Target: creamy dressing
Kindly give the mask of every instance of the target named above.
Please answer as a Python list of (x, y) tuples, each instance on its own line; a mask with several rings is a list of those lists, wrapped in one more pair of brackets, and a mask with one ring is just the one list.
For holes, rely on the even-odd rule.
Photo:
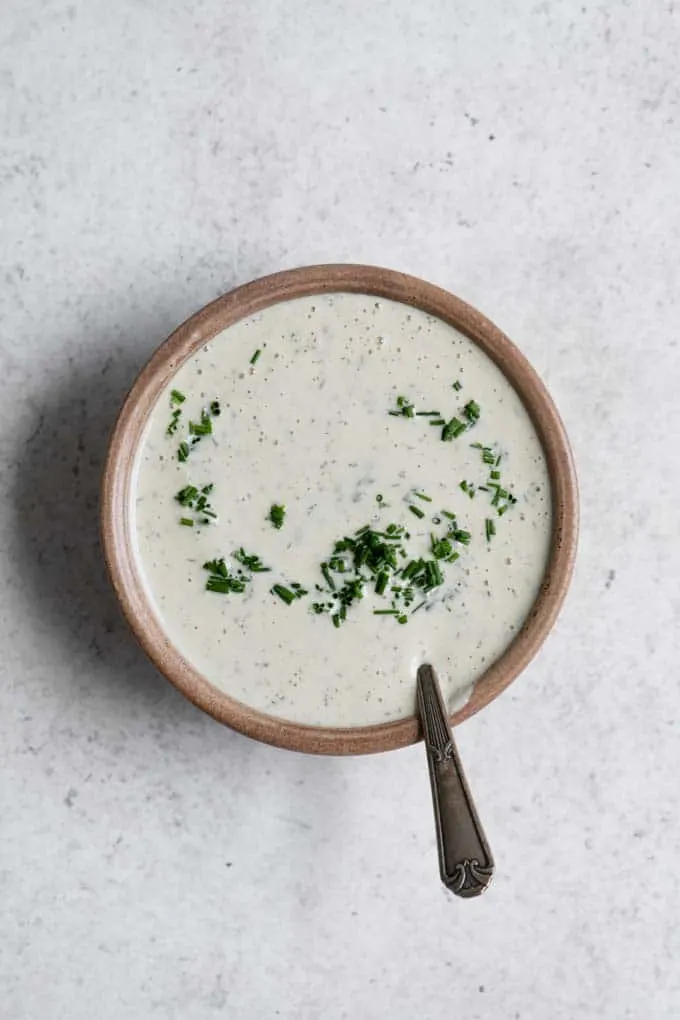
[[(542, 447), (520, 398), (500, 370), (477, 345), (440, 320), (400, 303), (340, 292), (297, 299), (273, 306), (226, 329), (182, 365), (152, 411), (136, 457), (132, 501), (137, 560), (148, 595), (166, 633), (185, 658), (214, 686), (254, 708), (295, 722), (331, 726), (370, 725), (414, 714), (416, 668), (425, 661), (435, 664), (450, 708), (466, 700), (472, 685), (512, 642), (535, 601), (547, 563), (551, 525), (550, 483)], [(441, 567), (446, 579), (404, 623), (372, 612), (389, 604), (367, 585), (364, 600), (348, 608), (346, 621), (336, 629), (329, 615), (312, 612), (316, 585), (325, 586), (318, 565), (329, 558), (335, 542), (368, 524), (377, 531), (392, 523), (407, 526), (409, 555), (430, 557), (430, 535), (446, 531), (440, 510), (451, 510), (471, 537), (468, 545), (455, 544), (461, 558)], [(206, 592), (204, 562), (222, 556), (235, 569), (232, 553), (240, 547), (259, 556), (272, 572), (253, 575), (243, 594)], [(439, 410), (447, 421), (473, 399), (481, 407), (478, 423), (448, 443), (426, 417), (390, 416), (400, 395), (420, 411)], [(487, 484), (491, 469), (473, 443), (489, 446), (500, 456), (501, 483), (518, 499), (501, 517), (491, 504), (493, 489), (470, 498), (458, 486), (465, 480), (478, 487)], [(208, 499), (218, 519), (209, 525), (181, 526), (184, 511), (173, 497), (187, 485), (215, 485)], [(217, 397), (222, 411), (183, 464), (176, 457), (188, 425)], [(270, 591), (273, 584), (298, 582), (311, 594), (288, 605)], [(167, 436), (173, 387), (186, 395), (176, 435)], [(285, 525), (277, 531), (267, 518), (274, 503), (286, 505)], [(497, 531), (488, 541), (484, 529), (491, 518)], [(417, 505), (425, 517), (415, 517), (408, 505)], [(418, 491), (432, 498), (431, 504), (413, 495)]]

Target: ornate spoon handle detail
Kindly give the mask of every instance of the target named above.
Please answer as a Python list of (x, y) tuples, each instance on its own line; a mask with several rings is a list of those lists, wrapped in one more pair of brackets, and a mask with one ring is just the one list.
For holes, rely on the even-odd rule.
[(493, 858), (469, 791), (451, 730), (436, 674), (432, 666), (426, 664), (419, 667), (417, 677), (419, 709), (427, 753), (433, 800), (441, 877), (444, 885), (456, 895), (466, 898), (479, 896), (490, 884), (495, 867)]

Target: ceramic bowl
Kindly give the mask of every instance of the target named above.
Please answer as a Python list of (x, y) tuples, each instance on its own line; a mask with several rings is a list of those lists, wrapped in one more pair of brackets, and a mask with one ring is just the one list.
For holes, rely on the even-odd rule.
[(291, 298), (331, 292), (357, 292), (401, 302), (442, 319), (473, 340), (498, 365), (523, 400), (543, 447), (551, 479), (553, 513), (552, 542), (543, 583), (529, 616), (506, 651), (478, 679), (466, 704), (451, 717), (455, 726), (494, 700), (528, 665), (553, 626), (570, 581), (576, 549), (578, 516), (577, 488), (571, 452), (560, 417), (544, 385), (517, 347), (487, 318), (453, 294), (414, 277), (381, 268), (356, 265), (322, 265), (278, 273), (237, 288), (197, 312), (160, 346), (135, 382), (124, 403), (113, 432), (103, 478), (101, 520), (104, 554), (111, 579), (124, 614), (142, 647), (161, 673), (194, 703), (216, 719), (253, 738), (297, 751), (336, 754), (367, 753), (393, 749), (416, 742), (421, 737), (417, 716), (382, 724), (348, 728), (331, 728), (297, 724), (253, 709), (215, 687), (183, 658), (159, 622), (146, 595), (134, 555), (131, 529), (130, 496), (135, 455), (152, 407), (178, 368), (202, 345), (236, 321)]

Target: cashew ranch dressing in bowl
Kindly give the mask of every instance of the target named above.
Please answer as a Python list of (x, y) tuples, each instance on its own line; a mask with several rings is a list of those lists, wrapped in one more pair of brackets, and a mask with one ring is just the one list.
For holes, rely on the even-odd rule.
[[(280, 302), (235, 323), (198, 349), (176, 372), (155, 403), (135, 455), (129, 507), (135, 559), (149, 601), (171, 643), (208, 682), (251, 708), (292, 722), (328, 727), (368, 726), (414, 716), (416, 669), (423, 661), (435, 665), (450, 710), (464, 702), (474, 683), (513, 641), (536, 601), (550, 553), (552, 519), (550, 483), (545, 455), (524, 404), (499, 368), (474, 342), (443, 321), (400, 302), (354, 293), (327, 293)], [(381, 549), (393, 549), (396, 568), (355, 564), (351, 543), (365, 543), (367, 533)], [(357, 577), (361, 594), (342, 610), (338, 593)], [(286, 507), (280, 528), (269, 519), (272, 506)], [(351, 545), (334, 551), (345, 536)]]

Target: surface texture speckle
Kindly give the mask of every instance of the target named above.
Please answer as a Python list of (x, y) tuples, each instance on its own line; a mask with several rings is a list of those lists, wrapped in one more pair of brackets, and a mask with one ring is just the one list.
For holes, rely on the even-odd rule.
[[(680, 1012), (679, 748), (680, 562), (677, 517), (678, 252), (680, 241), (677, 59), (680, 11), (671, 4), (606, 7), (580, 4), (339, 2), (165, 4), (7, 3), (0, 28), (0, 234), (2, 674), (1, 680), (0, 1013), (13, 1020), (253, 1017), (437, 1020), (444, 1015), (513, 1020), (673, 1020)], [(323, 261), (376, 262), (432, 280), (479, 307), (518, 343), (551, 389), (572, 439), (583, 499), (581, 543), (574, 584), (554, 633), (531, 668), (500, 700), (459, 729), (459, 746), (498, 865), (498, 877), (482, 901), (457, 903), (439, 885), (423, 747), (357, 760), (309, 758), (257, 745), (205, 718), (153, 671), (122, 623), (102, 565), (97, 532), (98, 486), (108, 434), (125, 391), (156, 345), (193, 311), (236, 284), (277, 269)]]

